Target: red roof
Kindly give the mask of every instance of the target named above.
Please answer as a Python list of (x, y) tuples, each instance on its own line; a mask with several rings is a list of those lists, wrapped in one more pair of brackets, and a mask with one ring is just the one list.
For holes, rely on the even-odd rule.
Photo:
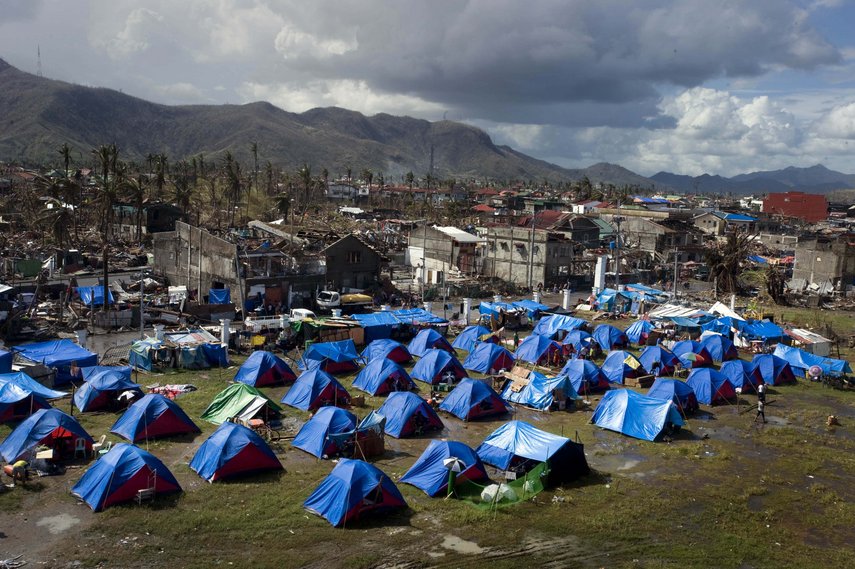
[(497, 210), (489, 205), (483, 204), (479, 204), (473, 207), (472, 206), (472, 211), (484, 213), (493, 213)]

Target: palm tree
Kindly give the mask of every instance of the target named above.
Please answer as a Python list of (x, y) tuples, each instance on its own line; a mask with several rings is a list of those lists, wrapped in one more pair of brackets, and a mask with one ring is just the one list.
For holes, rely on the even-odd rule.
[(405, 181), (411, 191), (413, 188), (414, 183), (415, 179), (414, 173), (411, 171), (405, 175)]
[(305, 162), (298, 172), (298, 174), (303, 186), (303, 198), (304, 204), (308, 204), (313, 186), (313, 180), (310, 166)]
[(190, 167), (186, 161), (180, 161), (177, 166), (178, 174), (174, 176), (172, 181), (173, 191), (172, 198), (176, 206), (180, 208), (185, 219), (186, 219), (190, 208), (193, 191), (190, 174)]
[(69, 166), (71, 159), (71, 148), (67, 143), (63, 143), (58, 150), (63, 159), (64, 171), (65, 178), (69, 178)]
[(119, 193), (134, 204), (135, 210), (135, 237), (138, 242), (142, 240), (142, 220), (145, 203), (146, 193), (147, 188), (143, 180), (143, 176), (140, 172), (137, 177), (128, 179), (121, 182), (118, 189)]
[(230, 226), (234, 227), (234, 212), (240, 200), (242, 189), (241, 170), (240, 165), (228, 150), (223, 158), (223, 173), (226, 179), (229, 198), (230, 218)]
[(161, 199), (164, 186), (166, 182), (166, 176), (168, 172), (168, 157), (162, 153), (155, 155), (155, 165), (156, 169), (155, 173), (156, 199)]
[[(92, 152), (99, 164), (100, 170), (100, 194), (97, 199), (98, 210), (100, 215), (103, 246), (103, 296), (104, 302), (101, 311), (106, 312), (108, 307), (107, 302), (109, 292), (108, 251), (108, 244), (110, 237), (110, 233), (114, 217), (114, 206), (117, 200), (116, 173), (117, 169), (119, 152), (115, 144), (109, 144), (93, 149)], [(111, 181), (111, 171), (114, 175)]]
[(47, 225), (50, 229), (54, 240), (59, 248), (63, 248), (68, 234), (68, 227), (73, 223), (74, 213), (72, 208), (58, 199), (50, 197), (45, 199), (45, 207), (42, 211), (38, 219), (39, 223)]

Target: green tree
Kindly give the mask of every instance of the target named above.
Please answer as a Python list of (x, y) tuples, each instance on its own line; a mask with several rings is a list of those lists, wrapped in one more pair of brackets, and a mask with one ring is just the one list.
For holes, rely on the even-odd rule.
[(62, 157), (64, 169), (64, 174), (65, 178), (69, 178), (69, 167), (71, 160), (71, 148), (67, 143), (63, 143), (58, 150), (59, 153)]

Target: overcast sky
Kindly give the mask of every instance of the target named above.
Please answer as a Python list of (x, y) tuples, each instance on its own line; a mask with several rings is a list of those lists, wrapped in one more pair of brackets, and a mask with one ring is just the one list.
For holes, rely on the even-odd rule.
[(820, 164), (849, 173), (855, 172), (855, 0), (621, 0), (338, 0), (0, 0), (0, 57), (23, 70), (36, 73), (39, 45), (44, 76), (117, 90), (161, 103), (246, 103), (263, 99), (295, 113), (319, 106), (341, 106), (371, 115), (380, 112), (438, 120), (444, 117), (482, 127), (499, 143), (567, 167), (583, 167), (601, 161), (615, 162), (646, 176), (662, 170), (695, 175), (705, 172), (730, 176), (741, 172)]

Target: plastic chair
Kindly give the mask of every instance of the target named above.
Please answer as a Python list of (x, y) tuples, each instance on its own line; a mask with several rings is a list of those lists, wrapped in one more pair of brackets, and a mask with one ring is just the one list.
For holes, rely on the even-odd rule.
[(87, 453), (86, 440), (82, 438), (77, 438), (75, 441), (74, 458), (78, 458), (78, 454), (82, 458), (87, 458)]
[(103, 448), (106, 440), (106, 434), (102, 434), (100, 438), (97, 442), (92, 445), (92, 452), (93, 456), (98, 455)]

